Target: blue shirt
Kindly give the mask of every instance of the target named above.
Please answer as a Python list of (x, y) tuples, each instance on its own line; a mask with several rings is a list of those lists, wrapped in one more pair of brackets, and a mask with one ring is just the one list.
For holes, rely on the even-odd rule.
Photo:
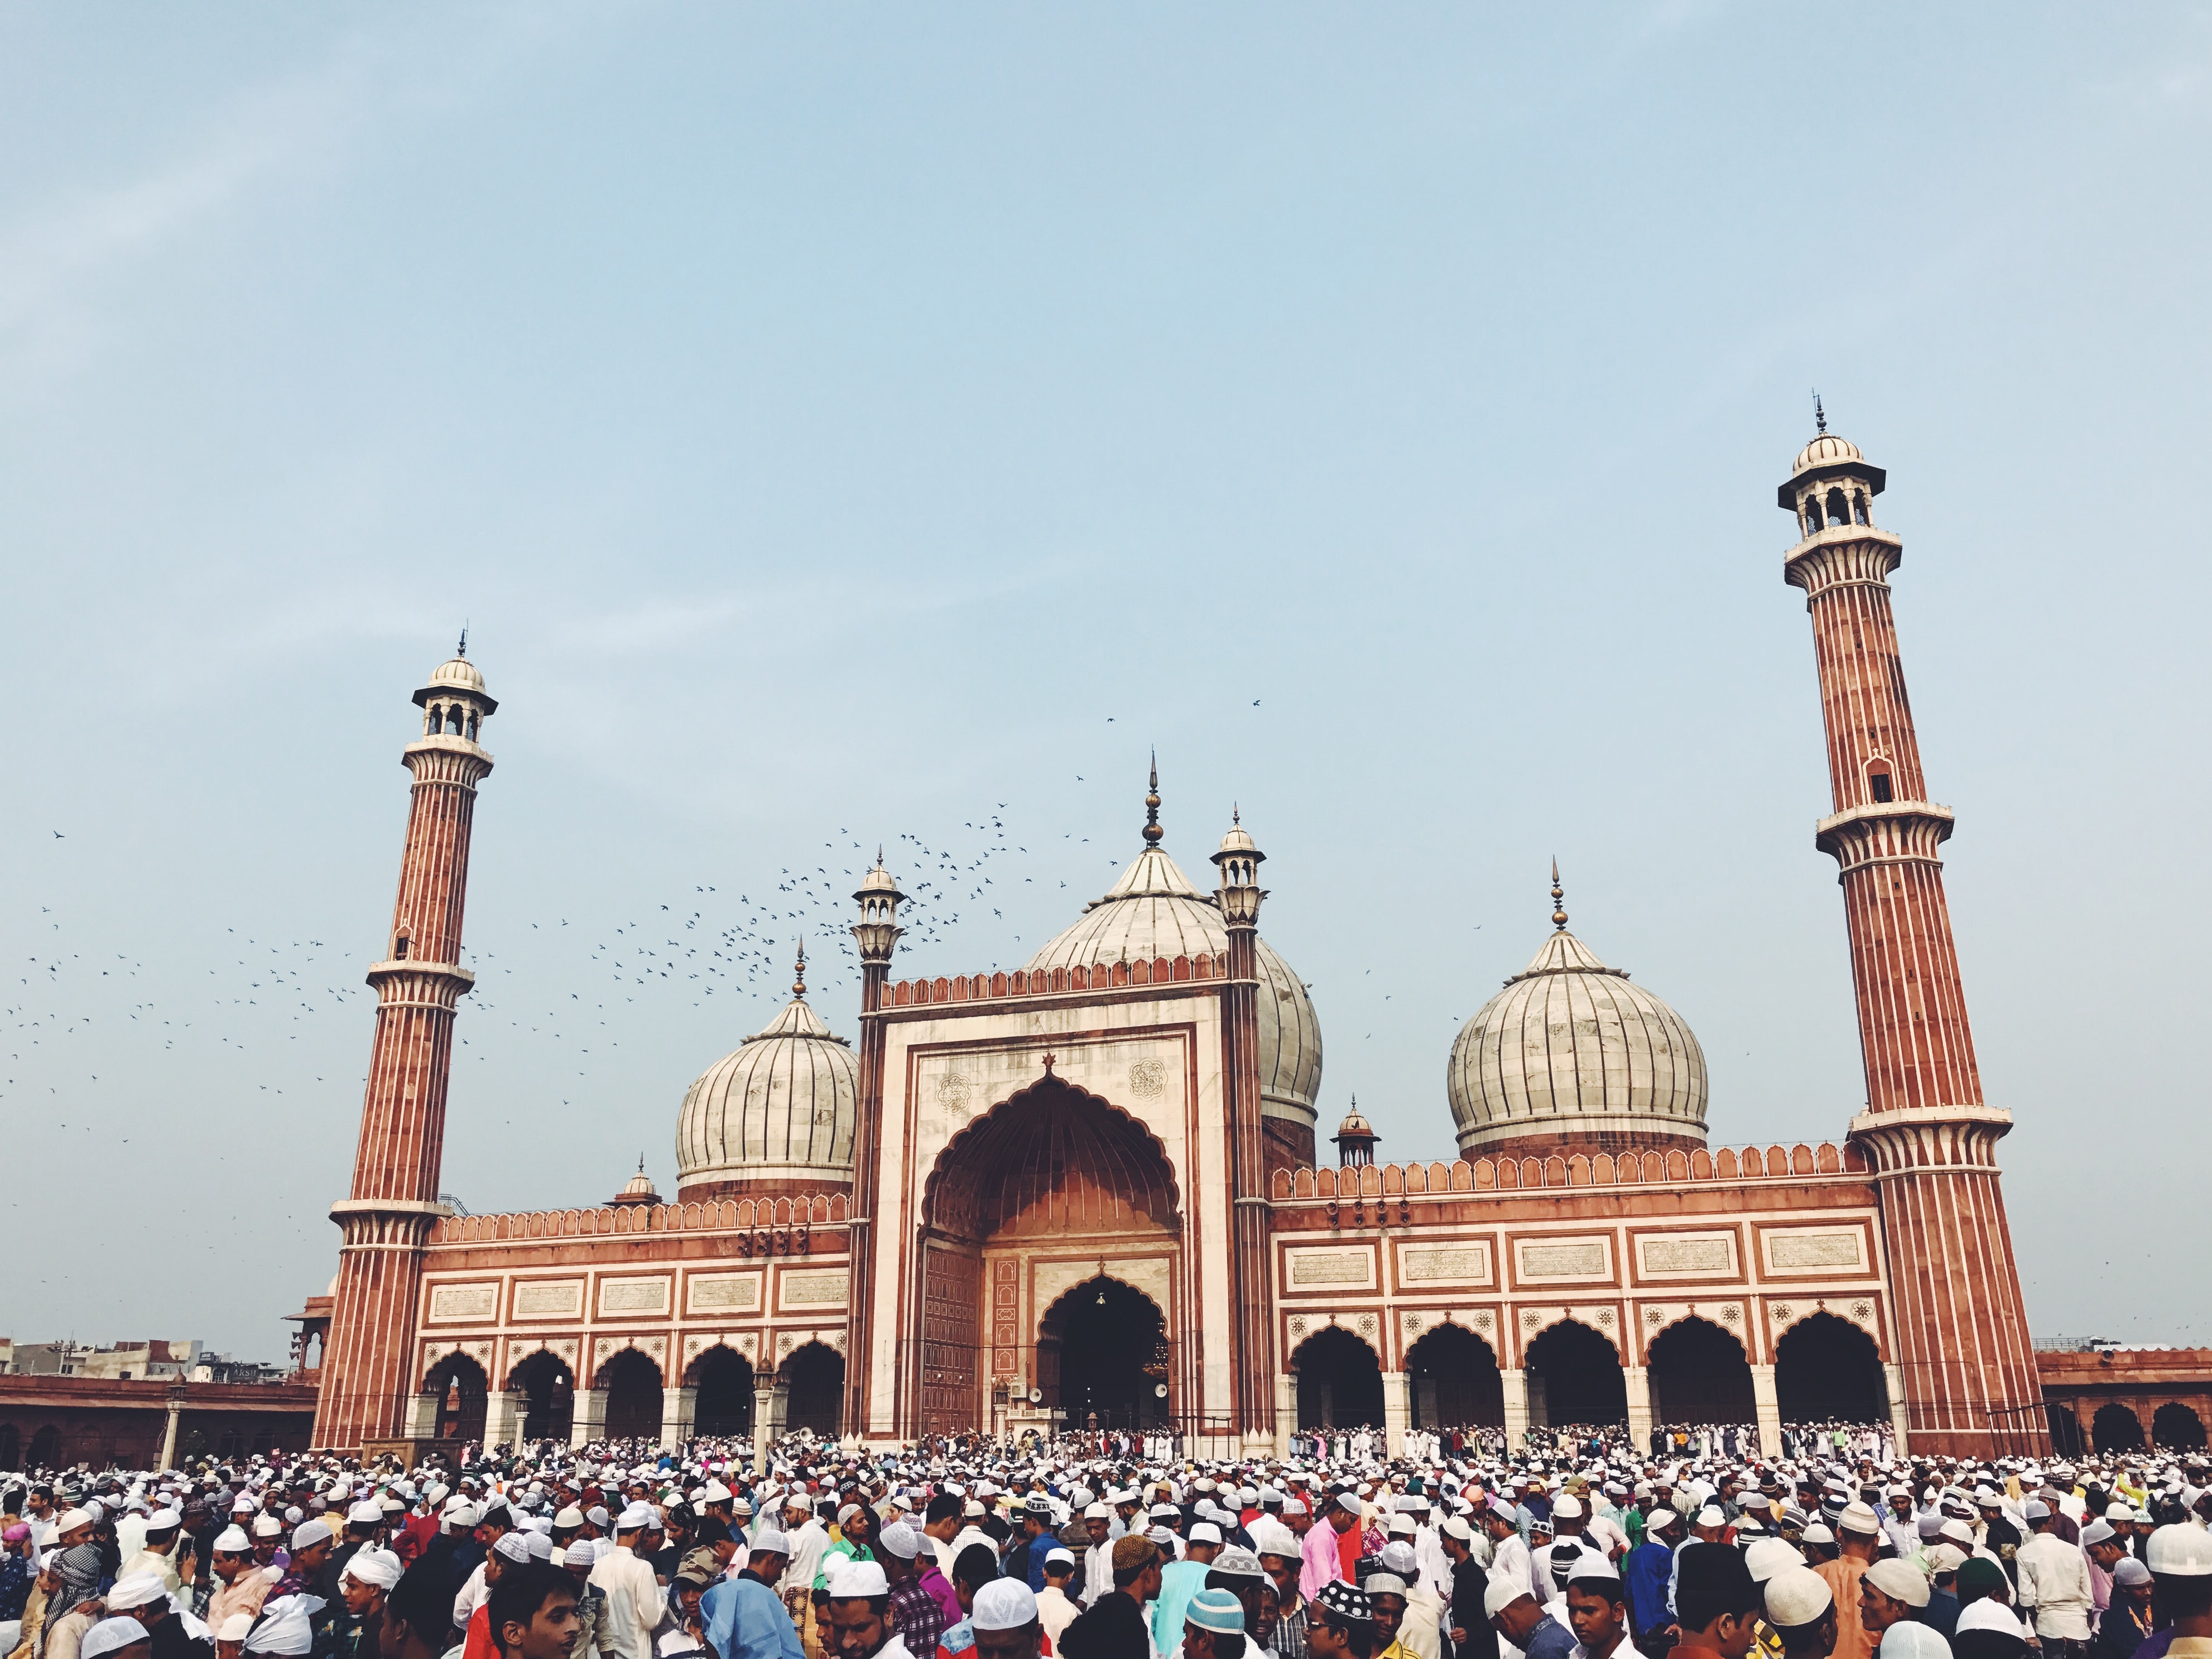
[(1523, 1651), (1527, 1659), (1565, 1659), (1577, 1645), (1577, 1638), (1548, 1613), (1543, 1616), (1531, 1632)]
[(804, 1652), (791, 1617), (775, 1592), (756, 1578), (744, 1576), (722, 1578), (708, 1588), (701, 1602), (701, 1618), (706, 1638), (720, 1659), (805, 1659)]
[(1027, 1577), (1029, 1584), (1033, 1593), (1041, 1592), (1046, 1586), (1044, 1566), (1046, 1558), (1053, 1548), (1062, 1547), (1058, 1538), (1048, 1531), (1041, 1534), (1029, 1544), (1027, 1553)]
[(1668, 1590), (1674, 1566), (1674, 1553), (1662, 1543), (1648, 1541), (1629, 1553), (1623, 1575), (1624, 1587), (1638, 1634), (1660, 1631), (1674, 1621), (1668, 1601)]

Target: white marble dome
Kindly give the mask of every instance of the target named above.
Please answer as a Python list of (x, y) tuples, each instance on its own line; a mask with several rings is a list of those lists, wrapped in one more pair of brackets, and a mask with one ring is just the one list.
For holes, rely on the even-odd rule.
[(1815, 468), (1863, 461), (1863, 454), (1855, 445), (1839, 436), (1824, 433), (1814, 438), (1797, 456), (1792, 468), (1793, 477)]
[[(1088, 905), (1080, 919), (1043, 946), (1026, 964), (1030, 971), (1226, 952), (1227, 927), (1211, 896), (1200, 892), (1163, 848), (1150, 845), (1127, 866), (1107, 894)], [(1263, 1115), (1287, 1121), (1310, 1132), (1315, 1124), (1322, 1056), (1318, 1020), (1305, 986), (1262, 938), (1256, 941), (1260, 1075)]]
[(738, 1192), (774, 1187), (813, 1188), (851, 1183), (858, 1097), (858, 1058), (848, 1042), (835, 1036), (805, 1000), (803, 980), (778, 1018), (707, 1070), (690, 1088), (680, 1110), (677, 1137), (678, 1197), (695, 1197), (711, 1188)]
[(1596, 1137), (1645, 1141), (1705, 1139), (1708, 1083), (1701, 1048), (1688, 1026), (1667, 1003), (1603, 963), (1564, 926), (1564, 915), (1533, 960), (1469, 1020), (1455, 1042), (1447, 1069), (1448, 1092), (1463, 1156), (1516, 1139)]

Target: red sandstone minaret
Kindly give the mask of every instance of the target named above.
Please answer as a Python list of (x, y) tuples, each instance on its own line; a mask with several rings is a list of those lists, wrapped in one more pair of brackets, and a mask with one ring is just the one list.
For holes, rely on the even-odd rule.
[(860, 921), (850, 929), (860, 950), (862, 969), (857, 1127), (849, 1231), (846, 1398), (841, 1426), (847, 1436), (866, 1436), (872, 1431), (869, 1355), (872, 1351), (876, 1238), (872, 1225), (880, 1189), (885, 1030), (879, 1013), (893, 951), (904, 930), (897, 922), (898, 906), (906, 899), (885, 868), (880, 847), (878, 860), (853, 897), (860, 907)]
[[(1216, 900), (1228, 933), (1228, 974), (1222, 994), (1223, 1080), (1231, 1176), (1232, 1379), (1235, 1421), (1246, 1455), (1273, 1455), (1276, 1425), (1274, 1322), (1268, 1253), (1267, 1163), (1261, 1097), (1258, 1025), (1257, 917), (1267, 892), (1257, 885), (1257, 868), (1265, 857), (1233, 812), (1232, 825), (1212, 859), (1219, 873)], [(1148, 795), (1147, 845), (1158, 844), (1157, 765)]]
[(402, 756), (414, 779), (398, 897), (385, 956), (366, 975), (380, 999), (349, 1197), (331, 1208), (343, 1237), (313, 1444), (351, 1455), (364, 1440), (390, 1437), (405, 1429), (404, 1407), (420, 1381), (411, 1373), (423, 1240), (436, 1217), (453, 1030), (458, 998), (473, 986), (473, 975), (459, 966), (475, 790), (494, 763), (478, 743), (481, 724), (497, 707), (477, 670), (460, 653), (436, 670), (412, 700), (425, 709), (423, 732)]
[(1996, 1145), (2010, 1126), (2010, 1113), (1984, 1103), (1942, 884), (1940, 846), (1952, 834), (1953, 812), (1929, 801), (1898, 648), (1887, 576), (1902, 561), (1901, 538), (1871, 524), (1871, 499), (1884, 489), (1887, 474), (1827, 429), (1816, 404), (1820, 434), (1801, 453), (1778, 502), (1797, 515), (1802, 538), (1785, 556), (1785, 580), (1805, 592), (1814, 629), (1835, 811), (1817, 825), (1816, 845), (1839, 862), (1862, 1035), (1868, 1105), (1850, 1132), (1877, 1174), (1895, 1304), (1893, 1353), (1900, 1371), (1911, 1442), (1915, 1451), (1989, 1456), (2008, 1447), (2046, 1443), (2030, 1340), (1999, 1184)]

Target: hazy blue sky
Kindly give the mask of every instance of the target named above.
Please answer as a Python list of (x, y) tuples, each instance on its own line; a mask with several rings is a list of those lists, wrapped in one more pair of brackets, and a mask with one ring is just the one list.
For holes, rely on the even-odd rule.
[[(2006, 1188), (2036, 1332), (2212, 1340), (2200, 1275), (2204, 1174), (2207, 203), (2212, 26), (2201, 7), (8, 7), (0, 21), (0, 665), (9, 704), (0, 824), (7, 1334), (192, 1336), (266, 1357), (332, 1268), (372, 1019), (361, 973), (384, 937), (400, 851), (411, 692), (466, 622), (495, 695), (467, 928), (483, 988), (464, 1010), (445, 1182), (473, 1210), (597, 1200), (645, 1159), (666, 1191), (687, 1082), (774, 1013), (803, 927), (825, 1017), (854, 1032), (848, 876), (881, 839), (908, 886), (998, 850), (918, 919), (902, 973), (1019, 965), (1136, 851), (1146, 750), (1158, 745), (1169, 848), (1198, 876), (1236, 801), (1269, 856), (1264, 933), (1311, 984), (1325, 1031), (1324, 1129), (1356, 1091), (1394, 1158), (1449, 1155), (1443, 1065), (1456, 1028), (1540, 943), (1556, 853), (1578, 933), (1680, 1010), (1707, 1051), (1715, 1144), (1837, 1135), (1863, 1098), (1839, 896), (1811, 829), (1828, 803), (1809, 635), (1773, 490), (1811, 430), (1810, 388), (1893, 480), (1876, 515), (1906, 539), (1896, 603), (1932, 793), (1960, 813), (1947, 875), (1988, 1097), (2015, 1112)], [(688, 978), (731, 927), (753, 971)]]

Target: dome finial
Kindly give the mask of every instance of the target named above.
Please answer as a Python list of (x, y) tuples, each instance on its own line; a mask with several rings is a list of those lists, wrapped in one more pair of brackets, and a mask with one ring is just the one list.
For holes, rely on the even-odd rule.
[(803, 999), (805, 988), (805, 961), (803, 938), (798, 944), (794, 982), (793, 991), (793, 997)]
[(1147, 818), (1142, 834), (1147, 848), (1158, 847), (1164, 837), (1164, 831), (1158, 823), (1158, 810), (1161, 804), (1158, 783), (1157, 757), (1155, 750), (1152, 757), (1148, 791), (1146, 799)]
[(456, 653), (457, 657), (465, 659), (467, 635), (467, 624), (465, 621), (460, 633)]
[(1560, 883), (1558, 863), (1555, 854), (1552, 861), (1552, 879), (1551, 896), (1554, 907), (1552, 920), (1556, 929), (1562, 931), (1565, 929), (1569, 918), (1563, 907), (1563, 889)]
[(1820, 396), (1816, 388), (1814, 392), (1817, 430), (1820, 434), (1826, 434), (1828, 428)]

